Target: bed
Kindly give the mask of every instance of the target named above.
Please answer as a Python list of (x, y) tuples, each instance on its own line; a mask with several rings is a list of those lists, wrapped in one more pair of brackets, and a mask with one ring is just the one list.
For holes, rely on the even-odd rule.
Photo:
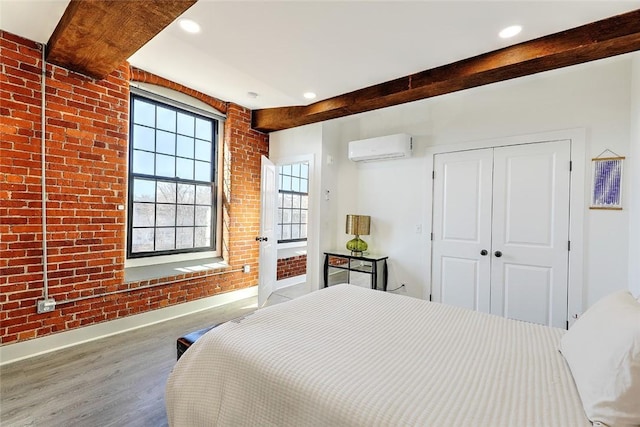
[(165, 395), (169, 425), (174, 426), (439, 426), (590, 426), (569, 367), (558, 349), (565, 331), (394, 294), (342, 284), (317, 291), (294, 300), (261, 309), (251, 314), (216, 327), (196, 341), (176, 364), (168, 380)]

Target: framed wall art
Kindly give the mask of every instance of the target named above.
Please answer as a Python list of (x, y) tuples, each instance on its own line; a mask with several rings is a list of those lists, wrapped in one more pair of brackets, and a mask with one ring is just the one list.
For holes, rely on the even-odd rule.
[[(590, 209), (622, 210), (622, 185), (623, 163), (625, 157), (619, 155), (607, 149), (598, 156), (592, 159), (592, 178), (593, 176), (591, 203)], [(610, 153), (614, 156), (604, 154)]]

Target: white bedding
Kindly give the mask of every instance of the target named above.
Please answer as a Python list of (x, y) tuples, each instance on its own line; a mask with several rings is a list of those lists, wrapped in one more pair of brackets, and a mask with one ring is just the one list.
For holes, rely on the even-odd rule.
[(265, 308), (243, 318), (218, 326), (198, 340), (178, 361), (167, 383), (166, 402), (170, 426), (482, 426), (545, 426), (564, 427), (589, 426), (569, 370), (557, 348), (564, 331), (416, 299), (348, 285), (336, 285), (285, 303)]

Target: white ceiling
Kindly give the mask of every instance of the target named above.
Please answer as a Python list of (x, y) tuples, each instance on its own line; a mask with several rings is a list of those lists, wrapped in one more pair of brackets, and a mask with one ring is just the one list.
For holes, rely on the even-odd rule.
[[(302, 94), (308, 91), (316, 92), (320, 100), (542, 36), (640, 8), (640, 1), (599, 0), (495, 1), (317, 1), (230, 1), (200, 0), (182, 15), (197, 21), (203, 30), (197, 35), (186, 34), (175, 21), (130, 58), (132, 65), (206, 93), (253, 109), (270, 107), (309, 104)], [(46, 43), (70, 0), (0, 0), (0, 28), (33, 40)], [(521, 34), (507, 41), (496, 36), (499, 30), (511, 24), (521, 24), (524, 28)], [(252, 99), (247, 92), (257, 92), (258, 98)]]

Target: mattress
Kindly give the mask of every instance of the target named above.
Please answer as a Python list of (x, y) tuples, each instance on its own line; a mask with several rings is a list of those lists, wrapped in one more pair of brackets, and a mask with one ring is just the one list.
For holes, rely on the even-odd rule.
[(242, 318), (221, 325), (201, 337), (178, 361), (168, 379), (165, 395), (169, 425), (174, 426), (490, 426), (589, 426), (569, 370), (558, 350), (558, 342), (565, 331), (408, 297), (342, 284), (323, 289), (285, 303), (264, 308)]

